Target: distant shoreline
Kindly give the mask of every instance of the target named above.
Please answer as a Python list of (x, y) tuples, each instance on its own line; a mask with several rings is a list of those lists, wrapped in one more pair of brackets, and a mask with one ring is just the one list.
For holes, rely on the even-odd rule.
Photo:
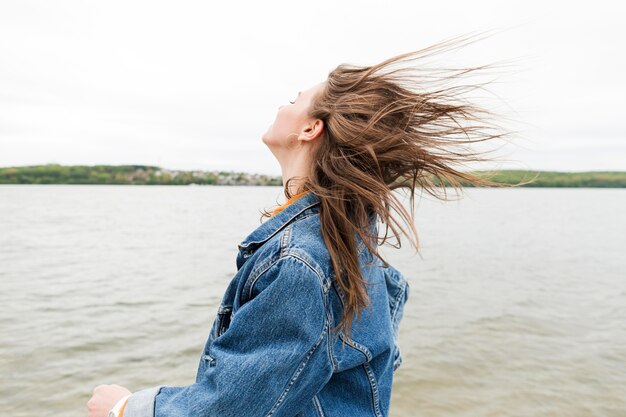
[[(204, 171), (196, 170), (190, 171), (166, 169), (157, 166), (141, 165), (93, 165), (95, 166), (47, 164), (42, 165), (11, 167), (0, 167), (0, 184), (98, 184), (121, 185), (240, 185), (283, 186), (282, 177), (229, 171)], [(474, 174), (491, 174), (491, 180), (503, 184), (516, 184), (523, 181), (533, 181), (528, 184), (520, 185), (520, 187), (611, 188), (626, 188), (626, 171), (603, 171), (569, 172), (521, 170), (494, 170), (490, 171), (473, 171)], [(465, 186), (470, 186), (461, 182)]]

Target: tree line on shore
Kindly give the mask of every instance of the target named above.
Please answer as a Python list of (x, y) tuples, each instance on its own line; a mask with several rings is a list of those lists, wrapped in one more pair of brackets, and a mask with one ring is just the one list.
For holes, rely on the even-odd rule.
[[(188, 171), (167, 169), (155, 166), (143, 165), (71, 165), (48, 164), (43, 165), (12, 167), (0, 167), (0, 184), (97, 184), (142, 185), (253, 185), (279, 186), (283, 184), (282, 177), (229, 171), (204, 171), (198, 170)], [(530, 181), (522, 187), (587, 187), (620, 188), (626, 187), (626, 171), (554, 172), (550, 171), (510, 170), (498, 170), (494, 171), (472, 171), (476, 174), (487, 175), (493, 181), (504, 184), (515, 184)], [(460, 182), (466, 186), (471, 185)]]

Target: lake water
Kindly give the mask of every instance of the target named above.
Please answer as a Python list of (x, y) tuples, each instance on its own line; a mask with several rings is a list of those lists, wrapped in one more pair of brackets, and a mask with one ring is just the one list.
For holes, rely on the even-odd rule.
[[(516, 189), (467, 189), (464, 198), (443, 204), (429, 197), (415, 203), (421, 248), (419, 256), (405, 239), (400, 250), (385, 246), (381, 251), (408, 279), (412, 289), (400, 330), (400, 346), (404, 360), (394, 379), (391, 416), (498, 416), (626, 416), (626, 189), (601, 189), (520, 188)], [(223, 293), (236, 270), (237, 244), (259, 224), (260, 209), (282, 202), (281, 187), (0, 185), (0, 410), (8, 416), (86, 416), (86, 403), (96, 385), (117, 383), (134, 391), (157, 385), (187, 385), (193, 383), (199, 357)]]

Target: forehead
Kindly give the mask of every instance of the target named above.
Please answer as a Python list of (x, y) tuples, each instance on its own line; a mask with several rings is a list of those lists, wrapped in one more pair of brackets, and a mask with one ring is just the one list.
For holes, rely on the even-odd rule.
[(321, 82), (313, 86), (306, 90), (299, 92), (299, 94), (309, 96), (315, 95), (323, 89), (325, 85), (325, 82)]

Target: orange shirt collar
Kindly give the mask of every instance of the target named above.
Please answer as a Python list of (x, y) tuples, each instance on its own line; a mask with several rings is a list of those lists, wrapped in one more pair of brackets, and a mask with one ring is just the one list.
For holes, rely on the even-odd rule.
[(272, 216), (276, 215), (278, 213), (288, 206), (288, 205), (292, 203), (299, 198), (310, 192), (307, 190), (292, 196), (292, 197), (287, 200), (287, 201), (277, 208), (272, 212)]

